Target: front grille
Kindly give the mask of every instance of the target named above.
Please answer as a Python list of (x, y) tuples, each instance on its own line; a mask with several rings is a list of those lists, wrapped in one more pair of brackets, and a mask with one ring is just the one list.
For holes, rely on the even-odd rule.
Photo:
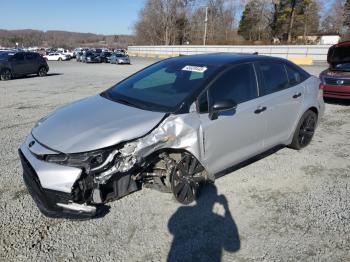
[(346, 79), (330, 78), (324, 78), (326, 84), (330, 85), (339, 86), (350, 86), (350, 79)]

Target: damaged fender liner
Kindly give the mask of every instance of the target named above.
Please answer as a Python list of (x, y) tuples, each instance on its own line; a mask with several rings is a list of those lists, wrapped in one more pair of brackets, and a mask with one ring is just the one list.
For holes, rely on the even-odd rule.
[(89, 219), (95, 217), (99, 217), (103, 216), (109, 212), (109, 207), (102, 205), (89, 206), (89, 212), (84, 212), (84, 210), (79, 210), (72, 208), (62, 208), (56, 204), (59, 203), (66, 205), (72, 198), (70, 194), (64, 193), (57, 191), (44, 189), (41, 185), (39, 180), (34, 170), (24, 156), (20, 149), (19, 154), (23, 168), (23, 178), (29, 192), (39, 209), (45, 216), (53, 218), (83, 219)]

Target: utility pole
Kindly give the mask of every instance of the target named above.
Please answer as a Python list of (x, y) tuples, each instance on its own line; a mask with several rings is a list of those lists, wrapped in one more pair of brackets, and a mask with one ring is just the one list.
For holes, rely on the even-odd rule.
[(206, 45), (207, 31), (208, 15), (208, 7), (206, 7), (205, 12), (205, 17), (204, 26), (205, 24), (204, 30), (203, 43), (204, 47)]

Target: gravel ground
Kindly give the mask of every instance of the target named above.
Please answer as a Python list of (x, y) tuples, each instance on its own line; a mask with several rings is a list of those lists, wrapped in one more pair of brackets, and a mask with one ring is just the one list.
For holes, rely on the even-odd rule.
[[(74, 61), (50, 63), (50, 76), (45, 78), (29, 77), (0, 83), (0, 149), (0, 261), (164, 261), (168, 258), (176, 258), (180, 261), (190, 260), (225, 261), (350, 261), (350, 184), (350, 103), (331, 101), (327, 103), (325, 115), (310, 146), (299, 152), (284, 148), (218, 179), (214, 186), (205, 188), (196, 204), (185, 207), (174, 201), (171, 195), (147, 189), (137, 192), (111, 204), (111, 210), (105, 217), (86, 221), (76, 221), (46, 218), (40, 214), (22, 182), (20, 161), (17, 155), (17, 149), (36, 121), (57, 107), (80, 98), (98, 93), (135, 71), (153, 62), (141, 58), (133, 60), (133, 65), (81, 64)], [(325, 66), (305, 67), (311, 73), (318, 74)]]

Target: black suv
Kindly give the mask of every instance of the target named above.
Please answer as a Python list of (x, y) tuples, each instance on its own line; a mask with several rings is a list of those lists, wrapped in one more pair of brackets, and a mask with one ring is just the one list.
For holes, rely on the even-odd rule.
[(32, 74), (36, 74), (41, 77), (46, 75), (49, 70), (49, 67), (45, 59), (41, 57), (38, 53), (28, 52), (14, 52), (4, 51), (0, 53), (0, 80), (9, 80), (14, 77), (28, 75)]

